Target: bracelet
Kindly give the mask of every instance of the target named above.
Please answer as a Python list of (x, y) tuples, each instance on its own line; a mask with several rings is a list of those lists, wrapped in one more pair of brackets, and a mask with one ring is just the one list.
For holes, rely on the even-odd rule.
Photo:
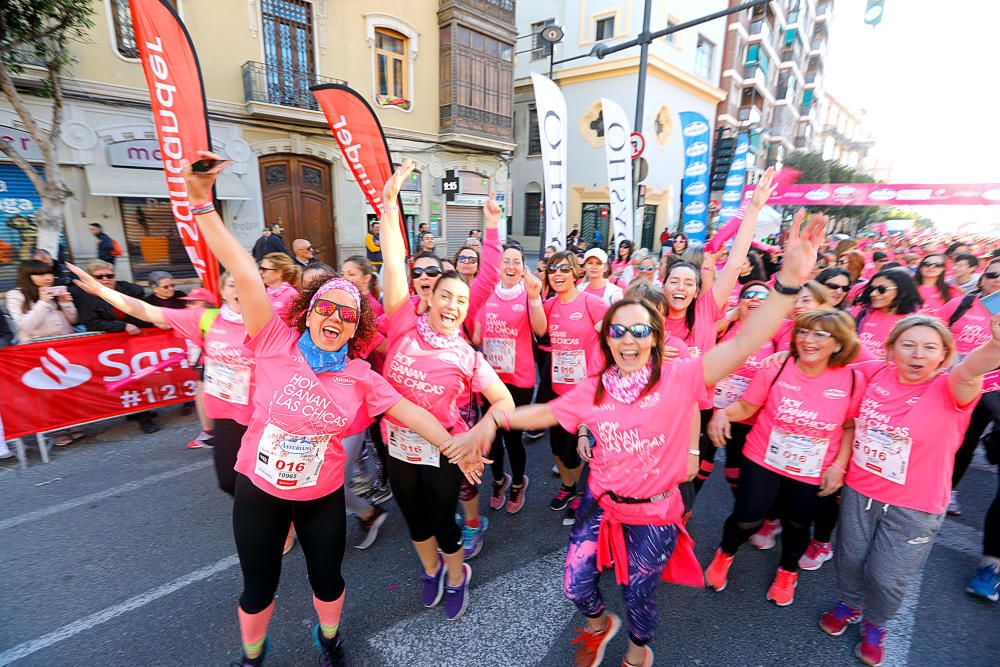
[(714, 267), (701, 266), (701, 270), (704, 271), (714, 272), (718, 270)]
[(398, 213), (400, 209), (399, 209), (398, 205), (395, 204), (383, 205), (383, 212), (394, 212)]
[(775, 277), (773, 289), (779, 294), (790, 296), (795, 296), (801, 291), (801, 286), (793, 287), (784, 285)]
[(846, 474), (847, 470), (846, 469), (835, 462), (831, 462), (830, 467), (834, 468), (840, 471), (841, 473)]
[(211, 213), (216, 210), (213, 202), (204, 202), (204, 203), (192, 205), (190, 210), (193, 215), (201, 215)]
[(699, 449), (689, 449), (687, 454), (691, 455), (700, 456), (701, 453)]

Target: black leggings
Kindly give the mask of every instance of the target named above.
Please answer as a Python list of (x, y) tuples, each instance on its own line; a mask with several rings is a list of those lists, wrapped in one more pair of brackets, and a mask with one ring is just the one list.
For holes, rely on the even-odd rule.
[(237, 475), (235, 468), (238, 453), (242, 438), (248, 427), (230, 419), (214, 419), (211, 442), (213, 449), (213, 456), (219, 487), (231, 496), (235, 494)]
[(740, 480), (733, 513), (726, 519), (720, 548), (727, 554), (732, 555), (759, 529), (776, 499), (780, 500), (781, 516), (783, 529), (780, 568), (794, 572), (798, 570), (798, 562), (809, 543), (809, 528), (815, 516), (819, 498), (817, 485), (792, 479), (766, 469), (748, 460), (744, 460), (740, 473)]
[(991, 422), (995, 420), (1000, 421), (1000, 392), (990, 392), (983, 395), (980, 401), (973, 410), (970, 419), (969, 425), (965, 433), (961, 447), (956, 453), (952, 478), (952, 488), (957, 487), (971, 462), (980, 439), (983, 433)]
[(394, 496), (407, 524), (412, 542), (422, 542), (435, 537), (441, 551), (446, 554), (452, 554), (462, 547), (462, 536), (454, 518), (457, 509), (460, 483), (464, 477), (458, 466), (451, 463), (443, 455), (439, 455), (439, 467), (410, 464), (390, 456), (388, 468), (390, 482)]
[(984, 546), (983, 555), (996, 558), (1000, 558), (1000, 470), (997, 474), (998, 487), (997, 493), (985, 516), (984, 527)]
[(378, 481), (380, 487), (385, 487), (388, 483), (388, 460), (387, 447), (383, 439), (382, 434), (381, 427), (383, 416), (379, 414), (369, 428), (369, 434), (379, 459), (380, 465), (380, 478)]
[(819, 542), (828, 543), (832, 541), (832, 534), (838, 520), (839, 514), (840, 490), (830, 495), (819, 497), (816, 513), (813, 535), (813, 539)]
[[(495, 482), (503, 480), (505, 451), (509, 457), (513, 485), (523, 485), (524, 474), (526, 463), (526, 451), (523, 443), (521, 430), (498, 430), (490, 452), (490, 457), (493, 461), (491, 468)], [(533, 388), (523, 388), (507, 385), (516, 406), (530, 405), (534, 391)], [(503, 420), (498, 415), (497, 420)]]
[(305, 555), (309, 580), (314, 594), (320, 601), (333, 602), (343, 594), (345, 586), (341, 571), (346, 539), (346, 506), (343, 486), (321, 498), (305, 501), (294, 501), (277, 498), (256, 487), (247, 476), (237, 474), (233, 516), (233, 528), (245, 587), (240, 598), (240, 607), (248, 614), (258, 614), (271, 604), (279, 584), (283, 547), (293, 521), (299, 542)]
[(577, 434), (568, 432), (559, 425), (549, 428), (549, 435), (550, 447), (553, 455), (559, 459), (567, 469), (574, 470), (582, 465), (582, 461), (579, 456), (577, 449)]
[[(727, 442), (725, 448), (725, 477), (734, 495), (738, 486), (740, 469), (743, 461), (743, 447), (753, 426), (733, 421), (730, 426), (731, 437)], [(698, 493), (714, 469), (714, 461), (717, 449), (707, 436), (707, 424), (712, 415), (713, 410), (705, 410), (701, 412), (702, 428), (702, 434), (699, 439), (700, 459), (699, 471), (693, 482), (695, 493)]]

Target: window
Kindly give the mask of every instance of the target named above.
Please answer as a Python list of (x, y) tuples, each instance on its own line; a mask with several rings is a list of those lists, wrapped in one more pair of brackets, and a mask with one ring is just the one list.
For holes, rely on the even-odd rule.
[(312, 4), (304, 0), (261, 0), (264, 50), (267, 81), (268, 99), (273, 104), (303, 108), (315, 108), (315, 102), (308, 88), (315, 83), (315, 69), (312, 13)]
[(375, 33), (376, 82), (376, 93), (381, 98), (392, 98), (407, 99), (406, 77), (407, 41), (406, 37), (399, 33), (385, 28), (376, 28)]
[(699, 76), (706, 79), (710, 78), (711, 74), (714, 45), (700, 34), (698, 37), (695, 56), (694, 73)]
[[(115, 39), (116, 51), (125, 58), (138, 58), (139, 56), (128, 0), (111, 0), (111, 10)], [(174, 9), (177, 10), (177, 0), (168, 0)]]
[(745, 60), (746, 64), (755, 64), (758, 62), (760, 50), (760, 45), (757, 43), (748, 46)]
[(597, 19), (595, 26), (595, 41), (602, 41), (611, 39), (614, 34), (614, 29), (615, 17), (613, 16)]
[(804, 113), (808, 112), (813, 101), (813, 91), (812, 89), (804, 91), (802, 100), (801, 111)]
[(551, 57), (553, 45), (541, 38), (540, 33), (546, 27), (555, 23), (555, 19), (550, 18), (543, 21), (532, 23), (531, 30), (533, 37), (533, 49), (531, 53), (531, 59), (536, 60)]
[[(671, 44), (676, 46), (677, 43), (676, 38), (678, 33), (670, 33), (672, 34), (667, 34), (664, 38), (667, 43)], [(667, 28), (669, 29), (674, 27), (679, 24), (677, 21), (671, 18), (668, 18), (667, 23)]]
[(527, 236), (540, 236), (541, 232), (541, 222), (542, 218), (541, 203), (542, 193), (525, 193), (524, 198), (525, 205), (524, 218), (525, 222), (524, 233)]
[(541, 145), (539, 125), (537, 115), (537, 111), (536, 106), (532, 105), (528, 107), (528, 156), (541, 155)]

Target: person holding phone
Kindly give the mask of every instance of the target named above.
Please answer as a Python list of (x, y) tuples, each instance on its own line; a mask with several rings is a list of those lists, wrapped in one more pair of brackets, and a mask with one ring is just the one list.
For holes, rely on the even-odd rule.
[(52, 266), (37, 260), (26, 260), (19, 264), (17, 287), (6, 292), (6, 302), (7, 308), (18, 329), (18, 338), (21, 343), (26, 343), (39, 338), (70, 334), (78, 320), (77, 309), (66, 287), (54, 285), (54, 271)]

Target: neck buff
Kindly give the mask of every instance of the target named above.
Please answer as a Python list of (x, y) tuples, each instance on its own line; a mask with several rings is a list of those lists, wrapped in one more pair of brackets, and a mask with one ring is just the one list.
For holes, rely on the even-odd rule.
[(219, 315), (226, 322), (237, 324), (243, 324), (243, 319), (242, 314), (235, 311), (227, 304), (223, 303), (219, 311)]
[(520, 282), (509, 288), (504, 288), (501, 283), (497, 283), (494, 292), (502, 300), (508, 301), (516, 298), (525, 292), (524, 284)]
[(602, 376), (602, 382), (605, 389), (614, 399), (626, 404), (632, 404), (636, 401), (648, 382), (651, 375), (651, 364), (647, 363), (645, 367), (623, 378), (617, 366), (611, 366)]
[(457, 330), (450, 334), (443, 334), (434, 330), (429, 323), (429, 316), (427, 312), (417, 317), (416, 324), (416, 329), (421, 339), (432, 347), (439, 349), (446, 349), (459, 345), (462, 341)]
[(295, 289), (289, 283), (285, 282), (274, 288), (265, 287), (266, 292), (269, 297), (277, 296), (283, 293), (289, 289)]
[[(343, 345), (339, 350), (331, 352), (320, 349), (314, 342), (308, 329), (301, 334), (297, 344), (305, 359), (314, 373), (333, 372), (340, 372), (346, 367), (348, 344)], [(354, 301), (354, 305), (359, 311), (360, 317), (360, 294), (356, 287), (346, 279), (335, 277), (324, 283), (314, 294), (309, 305), (309, 311), (311, 311), (322, 294), (332, 289), (339, 289), (348, 293)]]

